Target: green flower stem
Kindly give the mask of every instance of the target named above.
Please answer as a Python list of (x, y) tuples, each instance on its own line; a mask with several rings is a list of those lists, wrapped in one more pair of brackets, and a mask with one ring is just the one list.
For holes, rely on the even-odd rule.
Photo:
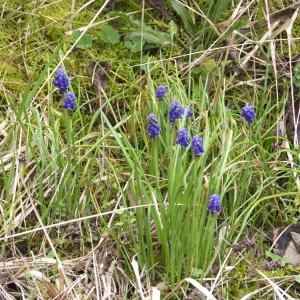
[(174, 123), (172, 123), (171, 130), (171, 138), (169, 148), (169, 157), (170, 161), (168, 171), (168, 188), (169, 204), (171, 204), (173, 200), (174, 194), (174, 183), (176, 176), (174, 178), (174, 170), (173, 151), (174, 144), (175, 138), (175, 128)]
[(155, 175), (156, 190), (158, 191), (160, 190), (159, 183), (159, 178), (158, 161), (158, 157), (157, 153), (158, 151), (157, 146), (157, 141), (156, 137), (153, 138), (152, 155), (153, 161), (154, 173), (151, 173)]
[(66, 131), (67, 143), (67, 159), (68, 163), (67, 166), (67, 177), (66, 181), (68, 182), (66, 183), (67, 189), (67, 215), (70, 219), (72, 216), (72, 193), (71, 189), (72, 183), (72, 176), (71, 178), (72, 170), (72, 157), (73, 141), (72, 128), (72, 124), (68, 110), (64, 109), (64, 115)]

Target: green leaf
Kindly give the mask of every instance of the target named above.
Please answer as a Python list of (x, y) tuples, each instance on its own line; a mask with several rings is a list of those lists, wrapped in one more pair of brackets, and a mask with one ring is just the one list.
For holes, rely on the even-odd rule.
[(197, 27), (196, 27), (194, 22), (191, 17), (191, 12), (190, 12), (185, 8), (183, 4), (182, 4), (176, 0), (171, 0), (172, 7), (173, 7), (176, 12), (182, 19), (184, 23), (186, 31), (192, 36), (197, 33)]
[[(135, 29), (125, 32), (125, 40), (124, 44), (126, 48), (128, 48), (131, 52), (135, 53), (141, 51), (141, 36), (143, 39), (143, 45), (145, 50), (157, 47), (161, 47), (163, 45), (172, 46), (177, 45), (173, 41), (173, 37), (176, 32), (175, 28), (171, 28), (171, 32), (167, 33), (161, 31), (155, 30), (150, 26), (146, 24), (143, 25), (143, 33), (141, 33), (141, 28), (142, 24), (140, 20), (136, 20), (133, 16), (129, 16), (124, 13), (120, 12), (113, 12), (109, 14), (109, 17), (113, 17), (117, 16), (121, 18), (127, 22), (131, 23)], [(111, 32), (108, 33), (111, 35)]]
[(296, 275), (294, 277), (297, 282), (300, 283), (300, 274)]
[(245, 19), (246, 20), (241, 20), (237, 22), (236, 22), (233, 24), (225, 31), (220, 40), (221, 41), (225, 40), (227, 38), (232, 35), (233, 31), (236, 30), (238, 31), (239, 30), (244, 26), (248, 24), (249, 24), (249, 20)]
[(290, 260), (284, 257), (282, 257), (273, 253), (269, 251), (265, 251), (266, 258), (267, 257), (268, 257), (272, 259), (272, 261), (282, 260), (281, 261), (281, 263), (284, 264), (288, 263), (289, 261)]
[(206, 6), (204, 11), (207, 18), (211, 20), (211, 22), (215, 24), (219, 22), (220, 22), (221, 18), (227, 11), (228, 6), (231, 1), (232, 0), (218, 0), (214, 1), (210, 1), (209, 5)]
[[(89, 48), (93, 45), (92, 39), (93, 41), (93, 36), (89, 34), (84, 34), (79, 40), (76, 45), (76, 48), (84, 49)], [(73, 40), (76, 41), (77, 41), (81, 34), (81, 31), (79, 30), (75, 30), (73, 33)]]
[(266, 258), (267, 257), (268, 257), (272, 259), (274, 261), (281, 259), (281, 257), (280, 256), (273, 253), (269, 251), (265, 251)]
[(102, 39), (101, 40), (107, 43), (113, 44), (114, 45), (120, 42), (120, 35), (119, 33), (115, 31), (113, 27), (109, 25), (103, 25), (101, 28), (101, 30), (97, 32), (98, 36)]
[[(146, 29), (143, 33), (143, 40), (144, 44), (146, 42), (151, 44), (155, 44), (155, 45), (160, 47), (161, 45), (166, 44), (164, 45), (169, 45), (173, 44), (170, 35), (168, 34), (162, 33), (164, 32), (155, 31), (151, 29), (151, 31), (146, 31)], [(134, 30), (126, 35), (126, 40), (132, 40), (136, 38), (141, 39), (141, 31), (139, 30)]]
[(172, 42), (173, 42), (174, 38), (174, 37), (177, 33), (178, 29), (177, 26), (173, 20), (171, 20), (170, 25), (170, 30), (169, 30)]
[[(141, 40), (139, 36), (136, 36), (130, 39), (131, 40), (126, 40), (124, 43), (125, 47), (129, 49), (132, 53), (136, 53), (140, 51), (141, 51)], [(143, 42), (143, 46), (145, 43), (146, 42)]]

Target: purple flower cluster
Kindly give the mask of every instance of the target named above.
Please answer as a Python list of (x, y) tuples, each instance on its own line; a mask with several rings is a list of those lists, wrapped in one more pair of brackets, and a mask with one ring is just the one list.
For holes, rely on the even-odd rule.
[[(174, 100), (172, 104), (168, 113), (171, 122), (173, 123), (183, 115), (185, 115), (187, 119), (193, 116), (193, 112), (192, 109), (186, 106), (182, 107), (181, 106), (178, 100)], [(150, 114), (148, 117), (148, 125), (147, 132), (151, 138), (153, 138), (160, 135), (160, 127), (157, 120), (155, 114)], [(210, 201), (207, 208), (213, 216), (216, 212), (221, 213), (221, 204), (219, 195), (213, 193), (210, 197)], [(192, 138), (191, 145), (192, 150), (195, 156), (198, 157), (204, 152), (204, 148), (202, 139), (198, 134)], [(242, 116), (248, 123), (252, 124), (256, 116), (253, 106), (248, 103), (242, 108)], [(190, 141), (187, 129), (182, 127), (178, 132), (176, 143), (180, 145), (185, 148), (190, 144)], [(156, 98), (163, 98), (166, 92), (166, 86), (158, 86), (156, 93)]]
[(187, 106), (181, 107), (181, 106), (178, 100), (174, 100), (169, 111), (170, 120), (171, 122), (175, 122), (176, 119), (179, 119), (186, 111), (186, 118), (190, 118), (193, 114), (193, 112), (191, 108), (185, 107)]
[(220, 197), (216, 194), (214, 194), (210, 196), (210, 202), (208, 206), (208, 210), (210, 210), (213, 215), (216, 212), (220, 213), (221, 209)]
[[(69, 80), (63, 68), (59, 68), (53, 82), (53, 85), (59, 88), (59, 93), (61, 94), (65, 93), (69, 85)], [(75, 97), (73, 93), (71, 92), (67, 92), (65, 96), (64, 101), (63, 108), (70, 110), (75, 110), (76, 106), (75, 101)]]
[[(169, 111), (170, 120), (172, 123), (186, 112), (186, 118), (192, 117), (193, 113), (192, 109), (187, 107), (186, 106), (182, 108), (178, 100), (174, 100)], [(159, 136), (160, 132), (160, 127), (157, 120), (155, 115), (153, 113), (148, 116), (148, 122), (147, 133), (149, 134), (150, 138), (154, 138), (155, 136)], [(192, 140), (192, 150), (196, 156), (200, 156), (204, 151), (202, 139), (200, 136), (194, 136)], [(181, 145), (183, 147), (188, 147), (190, 141), (187, 130), (183, 128), (178, 131), (176, 143)]]
[[(204, 151), (203, 142), (201, 137), (199, 136), (194, 136), (192, 140), (192, 149), (193, 153), (197, 156), (200, 156)], [(183, 147), (187, 147), (189, 145), (190, 141), (189, 139), (187, 130), (184, 128), (183, 128), (179, 130), (177, 138), (176, 144), (179, 144)]]
[(175, 122), (176, 119), (179, 119), (184, 112), (184, 110), (181, 106), (178, 100), (175, 100), (171, 105), (171, 107), (169, 111), (170, 120), (171, 122)]
[(54, 79), (53, 85), (59, 88), (59, 93), (62, 94), (66, 91), (69, 85), (69, 80), (63, 68), (59, 68), (57, 71), (57, 73)]
[(155, 115), (152, 113), (148, 115), (148, 127), (146, 131), (149, 134), (150, 138), (154, 138), (155, 136), (159, 136), (160, 134), (160, 127), (157, 120)]
[(251, 125), (255, 118), (255, 112), (253, 107), (248, 103), (246, 103), (246, 104), (242, 109), (242, 117), (244, 117), (246, 121), (250, 123)]
[(194, 136), (192, 140), (192, 149), (194, 153), (196, 156), (200, 156), (200, 154), (204, 152), (203, 142), (201, 137), (199, 136)]
[(166, 92), (166, 86), (161, 85), (159, 86), (158, 87), (156, 91), (156, 98), (161, 99), (159, 98), (163, 98)]
[[(177, 99), (171, 105), (169, 112), (170, 121), (173, 123), (184, 114), (186, 115), (186, 118), (190, 118), (193, 114), (192, 108), (186, 107), (182, 107)], [(148, 123), (147, 132), (151, 138), (155, 138), (155, 137), (160, 135), (160, 127), (155, 115), (152, 112), (148, 117)], [(197, 135), (192, 138), (191, 147), (193, 152), (196, 157), (198, 157), (204, 152), (204, 148), (202, 138)], [(210, 195), (210, 201), (207, 209), (213, 214), (217, 212), (220, 213), (221, 211), (221, 206), (220, 197), (216, 194)], [(190, 140), (188, 134), (187, 128), (181, 128), (178, 132), (176, 143), (180, 145), (185, 148), (190, 144)], [(254, 109), (249, 105), (243, 108), (243, 116), (248, 122), (252, 123), (255, 117)], [(156, 98), (162, 98), (166, 92), (166, 88), (163, 86), (159, 86), (156, 93)]]
[(183, 147), (187, 147), (190, 141), (188, 137), (187, 129), (183, 128), (179, 130), (177, 139), (176, 144), (180, 144)]
[(71, 109), (74, 110), (76, 106), (75, 101), (75, 97), (73, 93), (71, 92), (67, 92), (65, 96), (63, 107), (63, 108), (67, 109)]

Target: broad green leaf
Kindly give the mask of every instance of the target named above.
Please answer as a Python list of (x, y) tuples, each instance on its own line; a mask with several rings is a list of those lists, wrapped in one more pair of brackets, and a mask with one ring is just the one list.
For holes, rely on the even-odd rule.
[[(76, 46), (78, 48), (83, 49), (90, 48), (93, 44), (92, 39), (93, 41), (93, 36), (89, 34), (84, 34), (77, 43)], [(79, 30), (75, 30), (73, 33), (73, 40), (75, 41), (80, 37), (81, 33), (81, 31)]]
[(101, 28), (101, 30), (97, 32), (98, 35), (104, 42), (109, 43), (114, 45), (120, 42), (120, 34), (116, 32), (112, 26), (108, 25), (103, 25)]

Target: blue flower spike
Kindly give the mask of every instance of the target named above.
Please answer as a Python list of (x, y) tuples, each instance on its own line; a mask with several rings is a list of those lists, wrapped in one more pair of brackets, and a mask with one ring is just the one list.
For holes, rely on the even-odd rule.
[(170, 111), (169, 112), (170, 120), (171, 122), (175, 122), (176, 119), (180, 118), (183, 113), (184, 113), (184, 109), (180, 106), (180, 104), (178, 100), (175, 100), (171, 105)]
[(166, 92), (166, 86), (161, 85), (159, 86), (158, 87), (156, 91), (156, 98), (161, 99), (159, 98), (163, 98)]
[(185, 105), (184, 110), (185, 112), (187, 110), (186, 118), (188, 118), (192, 117), (193, 113), (192, 109), (191, 108), (187, 108)]
[(183, 147), (187, 147), (190, 141), (188, 137), (187, 129), (183, 128), (179, 130), (177, 139), (176, 144), (180, 144)]
[(213, 214), (216, 212), (220, 213), (221, 209), (220, 197), (216, 194), (214, 194), (210, 196), (210, 202), (208, 206), (208, 210)]
[(73, 93), (71, 92), (67, 92), (65, 96), (63, 107), (64, 108), (70, 110), (75, 110), (76, 106), (75, 101), (75, 97)]
[(192, 149), (194, 153), (196, 156), (200, 156), (204, 151), (203, 142), (201, 137), (199, 136), (194, 136), (192, 140)]
[(59, 88), (59, 93), (62, 94), (66, 91), (69, 85), (69, 80), (63, 68), (59, 68), (57, 71), (57, 73), (54, 79), (53, 85)]
[(254, 122), (255, 116), (255, 112), (252, 106), (248, 103), (246, 103), (246, 104), (242, 109), (242, 117), (244, 117), (247, 122), (251, 124), (252, 124), (253, 120)]
[(152, 113), (148, 115), (148, 126), (146, 132), (149, 134), (150, 138), (154, 138), (155, 136), (159, 136), (160, 134), (160, 127), (157, 120), (155, 115)]

